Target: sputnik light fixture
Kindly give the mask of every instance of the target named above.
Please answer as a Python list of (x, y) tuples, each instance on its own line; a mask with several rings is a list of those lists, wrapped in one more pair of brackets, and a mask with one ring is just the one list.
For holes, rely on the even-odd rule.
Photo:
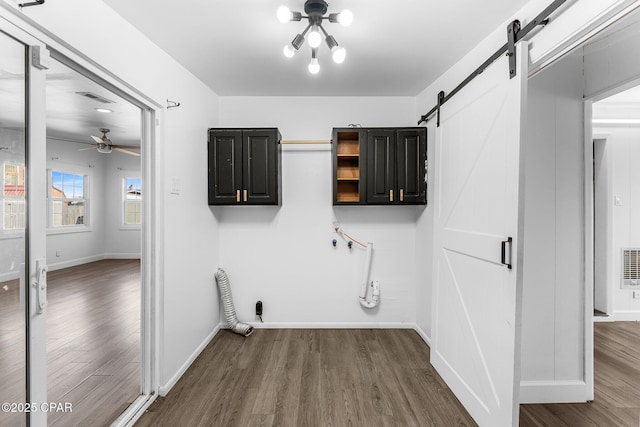
[(320, 67), (317, 56), (318, 49), (322, 43), (323, 35), (325, 42), (330, 50), (334, 61), (339, 64), (345, 61), (346, 55), (346, 51), (343, 47), (339, 46), (336, 40), (333, 36), (329, 35), (322, 25), (322, 20), (327, 20), (332, 23), (340, 23), (347, 28), (353, 21), (353, 15), (351, 11), (345, 10), (339, 13), (331, 13), (327, 16), (328, 3), (323, 0), (306, 0), (304, 6), (304, 10), (307, 15), (303, 16), (301, 12), (292, 11), (286, 6), (281, 6), (277, 11), (278, 20), (283, 23), (300, 21), (305, 17), (308, 21), (308, 25), (302, 33), (298, 33), (294, 38), (291, 43), (286, 45), (283, 50), (284, 55), (288, 58), (292, 58), (306, 40), (311, 48), (312, 52), (311, 60), (308, 67), (310, 73), (315, 74), (319, 73)]

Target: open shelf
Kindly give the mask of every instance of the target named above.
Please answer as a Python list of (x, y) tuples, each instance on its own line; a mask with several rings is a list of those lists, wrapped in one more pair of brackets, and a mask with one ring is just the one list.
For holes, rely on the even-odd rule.
[(336, 189), (336, 202), (341, 203), (356, 203), (360, 202), (360, 135), (358, 131), (338, 131), (336, 137), (336, 178), (337, 182)]
[(339, 181), (337, 184), (337, 202), (360, 202), (359, 189), (359, 181)]

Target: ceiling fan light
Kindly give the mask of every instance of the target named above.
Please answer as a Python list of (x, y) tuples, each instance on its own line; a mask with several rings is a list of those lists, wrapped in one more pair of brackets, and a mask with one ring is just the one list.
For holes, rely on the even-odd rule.
[(343, 47), (337, 46), (335, 46), (331, 49), (332, 53), (332, 58), (335, 63), (339, 64), (343, 63), (346, 57), (346, 51)]
[(312, 48), (315, 48), (319, 47), (322, 42), (322, 37), (316, 26), (314, 26), (307, 36), (307, 40), (309, 44)]
[(283, 50), (284, 56), (288, 58), (292, 58), (295, 54), (295, 50), (296, 51), (292, 45), (290, 44), (288, 44), (284, 46)]
[(319, 70), (320, 72), (320, 67), (317, 58), (312, 58), (308, 66), (308, 69), (311, 74), (318, 74)]
[(340, 13), (339, 14), (337, 18), (338, 22), (345, 27), (346, 27), (350, 26), (353, 22), (354, 18), (353, 14), (350, 10), (346, 9)]
[(285, 23), (291, 21), (293, 17), (293, 14), (291, 10), (286, 6), (282, 5), (277, 10), (277, 16), (278, 20), (282, 23)]
[(103, 143), (98, 143), (96, 149), (97, 147), (97, 151), (104, 154), (108, 154), (112, 152), (112, 148), (110, 145)]

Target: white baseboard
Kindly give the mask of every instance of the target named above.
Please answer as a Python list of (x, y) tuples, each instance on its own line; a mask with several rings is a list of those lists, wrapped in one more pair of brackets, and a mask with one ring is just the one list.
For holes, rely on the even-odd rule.
[(0, 276), (0, 282), (3, 282), (18, 279), (20, 278), (20, 271), (14, 271), (16, 270), (5, 273), (1, 273)]
[(93, 262), (98, 261), (105, 259), (103, 254), (99, 254), (101, 255), (96, 255), (70, 260), (65, 261), (48, 263), (47, 268), (48, 266), (48, 271), (54, 271), (62, 269), (76, 266)]
[(76, 266), (98, 261), (108, 259), (140, 259), (140, 253), (106, 253), (104, 254), (94, 255), (92, 256), (58, 262), (53, 262), (48, 265), (48, 270), (53, 271)]
[(416, 324), (415, 326), (414, 324), (414, 329), (420, 336), (427, 345), (431, 348), (431, 341), (429, 336), (423, 331), (421, 327)]
[[(263, 323), (257, 322), (245, 322), (257, 329), (344, 329), (415, 329), (416, 325), (412, 323), (394, 322), (336, 322), (267, 322)], [(227, 327), (225, 321), (223, 328)]]
[(106, 253), (103, 255), (103, 259), (141, 259), (141, 254), (139, 253)]
[(218, 324), (196, 349), (191, 355), (183, 364), (173, 376), (164, 385), (159, 388), (159, 395), (164, 397), (178, 381), (183, 375), (195, 360), (211, 341), (220, 330), (221, 328), (220, 324)]
[(630, 310), (626, 311), (615, 311), (610, 315), (611, 321), (640, 321), (640, 311), (634, 311)]
[(587, 401), (588, 392), (586, 383), (583, 381), (521, 381), (520, 386), (520, 404), (551, 403), (583, 403)]

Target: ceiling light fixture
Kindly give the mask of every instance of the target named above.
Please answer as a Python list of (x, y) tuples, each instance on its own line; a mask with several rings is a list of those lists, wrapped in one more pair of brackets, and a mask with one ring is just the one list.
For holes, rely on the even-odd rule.
[(284, 23), (292, 21), (296, 22), (306, 18), (309, 23), (303, 32), (296, 35), (290, 44), (286, 45), (283, 50), (284, 55), (288, 58), (292, 58), (295, 54), (305, 42), (305, 36), (312, 50), (312, 58), (308, 67), (310, 73), (315, 74), (319, 72), (320, 68), (317, 57), (317, 51), (322, 43), (323, 36), (326, 43), (331, 52), (334, 62), (339, 64), (345, 61), (346, 55), (346, 51), (343, 47), (339, 46), (336, 40), (333, 36), (329, 35), (322, 25), (322, 21), (326, 19), (333, 23), (339, 23), (346, 27), (350, 25), (353, 21), (353, 14), (350, 10), (345, 10), (340, 13), (332, 13), (327, 16), (328, 3), (323, 0), (306, 0), (304, 4), (304, 10), (307, 16), (303, 16), (301, 12), (292, 11), (286, 6), (281, 6), (277, 11), (277, 17), (280, 22)]
[(95, 108), (96, 111), (102, 113), (112, 113), (113, 111), (113, 110), (102, 108)]

